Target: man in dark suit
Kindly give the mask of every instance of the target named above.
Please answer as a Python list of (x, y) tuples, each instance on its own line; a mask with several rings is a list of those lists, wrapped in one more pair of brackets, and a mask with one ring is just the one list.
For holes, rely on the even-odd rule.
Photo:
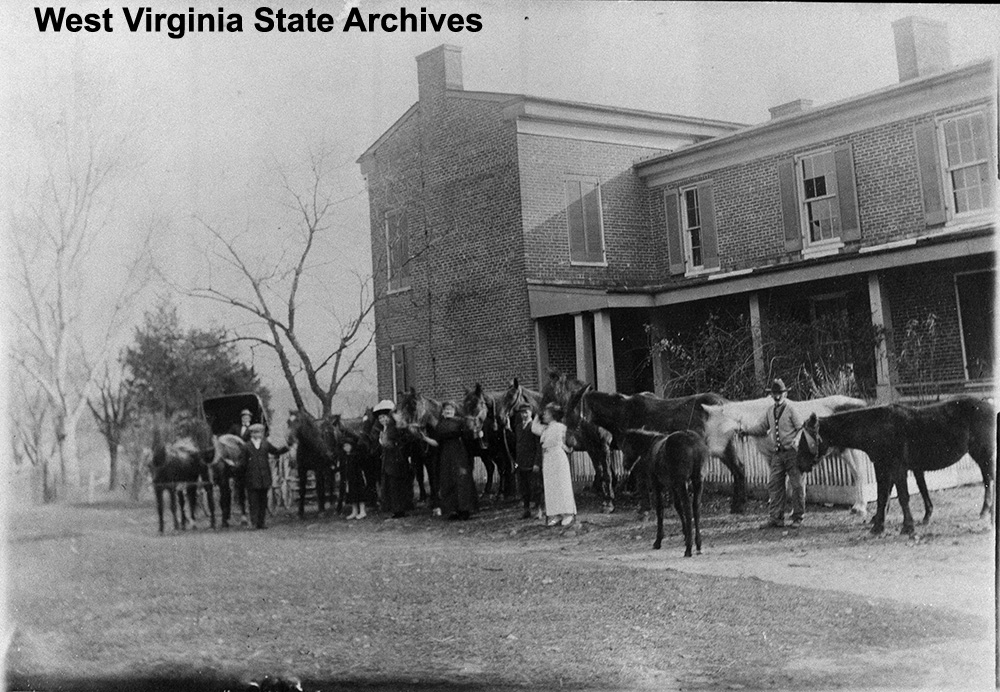
[[(245, 466), (241, 465), (228, 468), (228, 476), (232, 479), (233, 491), (236, 503), (241, 515), (241, 525), (248, 525), (247, 508)], [(241, 414), (241, 422), (232, 426), (229, 430), (228, 434), (240, 437), (245, 443), (249, 443), (251, 436), (251, 430), (252, 412), (248, 409), (242, 409)], [(222, 496), (224, 526), (228, 525), (230, 498), (229, 488), (219, 489)]]
[(514, 423), (515, 443), (515, 463), (517, 474), (517, 481), (524, 510), (522, 515), (523, 519), (531, 518), (531, 502), (540, 497), (541, 485), (541, 477), (540, 473), (541, 455), (540, 438), (531, 431), (532, 412), (531, 405), (522, 402), (516, 409), (516, 418)]
[(264, 425), (259, 423), (249, 426), (250, 438), (245, 448), (244, 457), (245, 479), (252, 525), (254, 529), (264, 529), (267, 509), (268, 494), (272, 485), (272, 477), (269, 456), (280, 456), (288, 451), (287, 447), (277, 448), (264, 438)]

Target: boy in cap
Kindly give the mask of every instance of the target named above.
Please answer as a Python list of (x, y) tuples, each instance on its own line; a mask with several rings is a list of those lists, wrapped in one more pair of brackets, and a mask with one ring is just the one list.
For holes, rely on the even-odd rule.
[(805, 509), (805, 482), (796, 462), (797, 453), (796, 444), (803, 422), (793, 407), (789, 405), (785, 383), (779, 378), (772, 382), (770, 393), (774, 401), (774, 406), (768, 408), (763, 418), (755, 425), (745, 430), (742, 434), (760, 437), (767, 436), (770, 442), (768, 494), (769, 498), (769, 520), (759, 528), (779, 528), (784, 526), (784, 512), (786, 497), (786, 478), (791, 489), (792, 510), (790, 527), (797, 530), (803, 521)]
[(515, 465), (517, 473), (517, 481), (523, 505), (522, 520), (531, 518), (531, 504), (540, 490), (540, 481), (541, 449), (539, 437), (532, 432), (531, 427), (533, 415), (531, 406), (527, 402), (523, 402), (515, 408), (517, 419), (514, 425), (515, 443)]

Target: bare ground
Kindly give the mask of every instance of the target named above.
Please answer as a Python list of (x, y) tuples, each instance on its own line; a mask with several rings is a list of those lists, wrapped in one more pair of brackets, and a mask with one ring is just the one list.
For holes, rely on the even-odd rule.
[(764, 507), (756, 502), (744, 516), (726, 514), (727, 497), (709, 496), (703, 521), (704, 554), (685, 560), (676, 516), (668, 515), (664, 550), (650, 551), (655, 528), (628, 509), (603, 516), (584, 498), (578, 526), (554, 530), (523, 519), (514, 505), (493, 504), (469, 522), (446, 522), (419, 512), (407, 519), (349, 522), (335, 516), (274, 516), (268, 530), (189, 531), (158, 536), (152, 506), (44, 507), (14, 512), (8, 520), (8, 620), (15, 628), (7, 659), (7, 682), (13, 689), (239, 689), (264, 675), (297, 675), (306, 689), (873, 689), (993, 689), (995, 685), (995, 530), (988, 520), (977, 520), (982, 488), (973, 486), (934, 493), (935, 518), (916, 540), (899, 536), (899, 510), (894, 506), (885, 537), (872, 538), (856, 517), (841, 508), (810, 507), (805, 526), (797, 531), (758, 531)]

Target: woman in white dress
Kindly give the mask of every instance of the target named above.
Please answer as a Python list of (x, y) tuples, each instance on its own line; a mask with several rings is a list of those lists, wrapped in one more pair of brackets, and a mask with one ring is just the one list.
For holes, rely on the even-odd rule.
[(562, 422), (562, 409), (553, 402), (543, 409), (541, 422), (536, 415), (532, 423), (532, 432), (539, 436), (542, 449), (542, 472), (544, 496), (548, 526), (568, 526), (573, 522), (577, 511), (573, 492), (569, 459), (567, 455), (568, 449), (565, 444), (566, 427)]

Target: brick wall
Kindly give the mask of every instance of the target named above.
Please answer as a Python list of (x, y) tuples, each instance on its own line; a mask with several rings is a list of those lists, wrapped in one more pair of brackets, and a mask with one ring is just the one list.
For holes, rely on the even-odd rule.
[[(972, 106), (974, 101), (947, 110), (856, 132), (848, 136), (819, 141), (809, 146), (723, 168), (705, 175), (672, 183), (670, 187), (677, 187), (712, 178), (721, 271), (778, 264), (792, 259), (785, 252), (778, 176), (777, 169), (779, 161), (816, 150), (848, 144), (852, 146), (862, 236), (860, 247), (879, 245), (890, 241), (913, 237), (926, 232), (913, 131), (914, 125)], [(667, 238), (661, 189), (655, 191), (658, 198), (648, 204), (656, 238)], [(666, 277), (667, 264), (661, 263), (659, 273)]]
[[(656, 268), (656, 256), (651, 251), (658, 241), (652, 234), (648, 190), (632, 169), (633, 161), (658, 152), (653, 149), (522, 134), (518, 138), (523, 223), (527, 258), (526, 277), (533, 279), (605, 286), (622, 286), (650, 283)], [(566, 210), (565, 182), (568, 175), (598, 179), (601, 187), (602, 220), (607, 262), (606, 267), (572, 265), (570, 261), (568, 220)]]

